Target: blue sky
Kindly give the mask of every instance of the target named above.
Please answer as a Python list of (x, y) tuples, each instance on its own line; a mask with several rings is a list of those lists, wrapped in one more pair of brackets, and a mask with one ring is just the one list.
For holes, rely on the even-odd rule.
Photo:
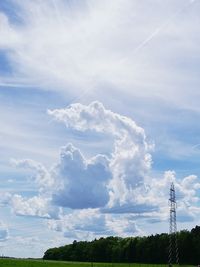
[(1, 212), (0, 227), (0, 239), (1, 253), (9, 256), (30, 257), (41, 257), (48, 247), (62, 245), (77, 240), (90, 240), (96, 237), (112, 235), (129, 236), (141, 235), (168, 231), (168, 194), (170, 183), (174, 181), (177, 191), (178, 205), (177, 216), (179, 229), (189, 229), (200, 223), (200, 175), (199, 160), (200, 156), (199, 95), (199, 72), (200, 60), (199, 17), (200, 1), (188, 0), (165, 1), (113, 0), (106, 1), (44, 0), (29, 1), (21, 0), (5, 0), (0, 3), (0, 177), (1, 184), (0, 197)]

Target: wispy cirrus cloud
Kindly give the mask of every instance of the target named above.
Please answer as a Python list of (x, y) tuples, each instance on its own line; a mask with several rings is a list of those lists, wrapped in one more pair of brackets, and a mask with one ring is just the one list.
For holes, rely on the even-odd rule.
[[(0, 18), (1, 24), (0, 37), (0, 48), (7, 52), (8, 58), (14, 71), (11, 78), (18, 83), (33, 84), (42, 88), (59, 91), (81, 98), (90, 93), (98, 95), (97, 91), (112, 88), (117, 92), (135, 96), (151, 96), (152, 94), (181, 106), (187, 107), (189, 98), (197, 94), (196, 89), (187, 91), (184, 84), (197, 82), (197, 76), (190, 66), (198, 63), (195, 57), (199, 50), (198, 41), (195, 36), (198, 36), (198, 27), (196, 27), (198, 5), (198, 1), (170, 1), (166, 3), (159, 1), (151, 1), (147, 4), (152, 8), (147, 8), (143, 1), (86, 1), (70, 2), (61, 1), (36, 1), (32, 2), (22, 1), (15, 1), (18, 18), (22, 20), (20, 25), (8, 18), (13, 16), (2, 10)], [(182, 75), (186, 70), (188, 74), (187, 77)], [(10, 77), (2, 77), (2, 83), (6, 79)], [(184, 58), (187, 64), (182, 64)], [(103, 84), (105, 88), (101, 89)]]

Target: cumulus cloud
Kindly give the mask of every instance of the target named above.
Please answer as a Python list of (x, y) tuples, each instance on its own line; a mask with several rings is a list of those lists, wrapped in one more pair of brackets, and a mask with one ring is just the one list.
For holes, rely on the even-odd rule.
[(113, 215), (104, 214), (100, 213), (98, 209), (86, 209), (84, 210), (76, 211), (62, 217), (58, 220), (52, 220), (48, 222), (49, 228), (55, 231), (64, 232), (65, 237), (82, 240), (85, 239), (90, 240), (95, 238), (95, 237), (116, 235), (121, 236), (140, 235), (142, 232), (137, 225), (135, 221), (131, 216)]
[(174, 182), (177, 192), (177, 201), (181, 203), (178, 206), (178, 212), (180, 212), (180, 220), (192, 220), (197, 214), (199, 199), (198, 194), (199, 186), (198, 177), (194, 175), (188, 176), (178, 180), (174, 171), (168, 171), (160, 178), (153, 178), (151, 172), (151, 166), (152, 162), (150, 153), (152, 149), (152, 144), (147, 141), (144, 130), (140, 127), (131, 119), (108, 110), (99, 102), (93, 102), (87, 106), (80, 104), (73, 104), (65, 109), (58, 109), (47, 112), (57, 120), (65, 124), (69, 128), (86, 133), (95, 131), (105, 134), (111, 135), (114, 141), (113, 149), (110, 151), (109, 162), (109, 166), (112, 176), (107, 188), (110, 197), (107, 205), (101, 208), (101, 212), (106, 213), (126, 213), (145, 214), (155, 220), (167, 220), (168, 216), (168, 208), (169, 189), (172, 181)]
[(31, 198), (24, 198), (20, 195), (15, 194), (12, 198), (12, 206), (13, 210), (16, 215), (37, 217), (49, 219), (50, 218), (57, 218), (61, 215), (62, 211), (60, 208), (51, 205), (50, 200), (45, 198), (41, 196), (35, 196)]
[(34, 172), (34, 180), (38, 185), (40, 188), (41, 193), (43, 190), (48, 188), (52, 188), (53, 186), (54, 181), (50, 175), (49, 172), (42, 164), (30, 159), (19, 160), (13, 159), (12, 158), (11, 163), (12, 165), (18, 168), (22, 168), (26, 169), (31, 170)]
[(88, 160), (86, 160), (79, 150), (74, 147), (74, 146), (70, 144), (62, 148), (60, 156), (60, 163), (55, 167), (53, 172), (55, 176), (55, 179), (59, 179), (59, 185), (57, 189), (53, 193), (53, 200), (57, 205), (62, 206), (69, 207), (73, 209), (90, 208), (95, 208), (105, 206), (109, 200), (109, 196), (107, 188), (109, 179), (111, 179), (111, 174), (109, 168), (109, 161), (107, 157), (103, 155), (98, 155)]
[[(65, 123), (67, 127), (83, 132), (90, 131), (94, 131), (111, 135), (114, 141), (114, 146), (112, 151), (110, 151), (110, 158), (109, 167), (112, 174), (112, 178), (109, 184), (109, 193), (110, 197), (108, 205), (110, 207), (117, 205), (122, 206), (128, 202), (135, 203), (139, 200), (134, 192), (134, 190), (141, 187), (144, 189), (145, 178), (151, 167), (152, 162), (150, 153), (152, 146), (146, 139), (144, 130), (140, 127), (131, 119), (106, 109), (100, 102), (93, 102), (87, 106), (79, 103), (73, 104), (67, 108), (47, 112), (59, 121)], [(144, 204), (143, 202), (138, 204)]]
[(107, 215), (106, 226), (108, 229), (113, 230), (113, 234), (119, 236), (127, 237), (131, 236), (142, 235), (143, 233), (136, 222), (132, 217), (128, 215), (124, 216), (121, 215), (117, 216)]
[(187, 221), (192, 221), (196, 218), (199, 211), (200, 211), (199, 204), (200, 200), (199, 193), (200, 182), (198, 177), (194, 175), (190, 175), (179, 179), (176, 177), (176, 173), (173, 171), (166, 171), (162, 177), (157, 179), (153, 178), (152, 179), (149, 184), (149, 188), (148, 193), (146, 196), (147, 200), (152, 201), (159, 207), (159, 212), (155, 213), (156, 218), (160, 218), (160, 220), (167, 220), (169, 215), (169, 208), (168, 204), (169, 194), (169, 189), (172, 182), (174, 183), (176, 192), (177, 204), (177, 215), (178, 213), (177, 219), (182, 222)]
[(98, 102), (94, 102), (87, 106), (79, 104), (75, 104), (63, 110), (54, 110), (49, 112), (53, 117), (65, 123), (68, 127), (82, 132), (93, 131), (109, 135), (113, 141), (113, 146), (107, 155), (98, 154), (88, 159), (83, 154), (80, 150), (69, 144), (62, 148), (58, 162), (50, 169), (45, 168), (42, 164), (29, 159), (21, 160), (12, 160), (12, 164), (19, 168), (25, 168), (31, 170), (33, 173), (32, 177), (38, 187), (38, 195), (30, 198), (25, 198), (19, 195), (13, 195), (11, 203), (15, 214), (26, 216), (35, 216), (45, 218), (59, 218), (61, 211), (59, 207), (65, 207), (75, 209), (100, 208), (103, 213), (141, 213), (146, 212), (152, 209), (151, 204), (144, 201), (144, 199), (140, 196), (145, 188), (144, 184), (147, 174), (151, 167), (151, 157), (149, 153), (152, 147), (147, 141), (144, 131), (141, 127), (137, 126), (135, 122), (129, 118), (118, 114), (104, 108), (102, 104)]
[(32, 172), (31, 179), (34, 181), (38, 188), (38, 195), (34, 196), (30, 198), (25, 198), (18, 194), (13, 194), (15, 195), (10, 194), (10, 202), (12, 206), (13, 211), (16, 215), (25, 216), (39, 217), (48, 219), (51, 218), (58, 218), (62, 212), (62, 209), (58, 207), (51, 204), (52, 198), (52, 191), (55, 187), (55, 181), (50, 173), (51, 170), (48, 171), (42, 164), (30, 159), (18, 160), (12, 158), (11, 163), (14, 167), (26, 169)]
[(86, 234), (83, 232), (92, 232), (94, 236), (94, 234), (99, 235), (103, 235), (105, 234), (107, 230), (105, 224), (105, 215), (100, 214), (98, 210), (96, 209), (85, 209), (83, 210), (75, 211), (60, 218), (60, 220), (52, 220), (48, 222), (49, 227), (54, 230), (57, 231), (65, 232), (65, 234), (69, 235), (69, 232), (73, 234), (77, 232), (80, 234), (81, 232), (84, 236)]
[[(105, 206), (109, 200), (109, 195), (107, 187), (108, 186), (108, 182), (111, 178), (111, 173), (109, 169), (109, 161), (107, 157), (103, 155), (98, 155), (87, 160), (82, 154), (79, 149), (75, 148), (72, 144), (69, 144), (61, 149), (59, 162), (48, 171), (43, 165), (32, 160), (12, 160), (16, 167), (27, 168), (34, 172), (34, 180), (38, 186), (40, 195), (25, 202), (22, 198), (17, 197), (17, 201), (14, 202), (14, 209), (16, 213), (21, 214), (40, 215), (46, 217), (45, 211), (47, 207), (47, 203), (55, 204), (56, 206), (67, 207), (74, 209), (89, 208), (95, 208)], [(28, 206), (22, 208), (24, 203)], [(42, 199), (45, 199), (42, 207)], [(17, 206), (18, 203), (19, 209)]]
[[(16, 166), (30, 169), (35, 173), (34, 177), (39, 190), (38, 196), (26, 199), (18, 195), (14, 195), (12, 203), (15, 213), (19, 215), (35, 216), (52, 219), (48, 222), (50, 228), (64, 233), (65, 237), (80, 239), (91, 239), (99, 235), (120, 235), (127, 236), (133, 233), (142, 234), (136, 223), (139, 219), (151, 223), (156, 223), (168, 220), (169, 211), (168, 202), (170, 184), (174, 182), (177, 194), (178, 210), (178, 220), (182, 222), (193, 221), (199, 214), (199, 197), (200, 185), (198, 177), (193, 175), (178, 179), (174, 171), (166, 171), (163, 176), (155, 178), (152, 175), (152, 161), (150, 153), (153, 147), (146, 137), (144, 129), (140, 127), (130, 118), (123, 116), (105, 108), (101, 102), (93, 102), (89, 105), (73, 104), (64, 109), (49, 110), (48, 113), (56, 120), (65, 124), (67, 128), (82, 132), (83, 137), (91, 133), (101, 133), (105, 138), (110, 137), (113, 141), (106, 154), (98, 154), (87, 159), (80, 150), (71, 144), (66, 145), (61, 149), (58, 161), (49, 169), (45, 168), (42, 164), (29, 160), (14, 161)], [(69, 208), (65, 214), (61, 207)]]

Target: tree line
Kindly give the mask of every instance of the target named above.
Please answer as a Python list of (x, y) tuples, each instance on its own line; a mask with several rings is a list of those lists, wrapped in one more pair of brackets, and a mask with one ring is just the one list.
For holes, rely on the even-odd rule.
[[(135, 262), (142, 263), (166, 264), (168, 261), (169, 235), (165, 233), (144, 237), (132, 237), (124, 238), (111, 236), (111, 237), (96, 239), (92, 241), (83, 241), (77, 242), (76, 240), (71, 244), (56, 248), (50, 248), (45, 253), (43, 259), (50, 260), (70, 261), (93, 262), (112, 262), (131, 263)], [(180, 264), (200, 264), (200, 226), (197, 226), (190, 231), (184, 230), (177, 233), (177, 240), (179, 251)]]

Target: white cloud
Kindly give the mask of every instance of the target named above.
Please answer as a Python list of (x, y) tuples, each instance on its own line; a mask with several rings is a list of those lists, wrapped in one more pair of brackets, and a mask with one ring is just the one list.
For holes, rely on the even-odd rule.
[(177, 204), (177, 219), (182, 222), (187, 221), (191, 221), (195, 220), (198, 216), (198, 212), (200, 211), (199, 205), (200, 201), (199, 192), (200, 182), (198, 177), (194, 175), (187, 176), (179, 179), (176, 177), (176, 173), (173, 171), (166, 171), (163, 177), (159, 179), (153, 178), (150, 185), (147, 196), (147, 200), (153, 201), (160, 210), (154, 215), (162, 220), (167, 220), (169, 215), (169, 208), (168, 204), (169, 194), (169, 189), (172, 182), (174, 183), (176, 192)]
[(131, 216), (123, 216), (121, 215), (113, 217), (112, 215), (107, 215), (106, 227), (112, 231), (113, 229), (114, 235), (125, 237), (135, 236), (142, 235), (143, 233), (141, 229), (138, 226), (135, 220), (133, 220)]
[(30, 159), (18, 160), (12, 159), (11, 161), (12, 165), (18, 168), (29, 169), (32, 173), (31, 179), (35, 182), (38, 189), (38, 195), (34, 196), (30, 198), (25, 198), (20, 195), (16, 194), (11, 196), (10, 199), (13, 211), (16, 215), (25, 216), (29, 216), (45, 218), (49, 219), (50, 218), (58, 218), (62, 212), (62, 209), (58, 207), (51, 204), (52, 196), (52, 192), (55, 186), (55, 181), (48, 170), (40, 163)]
[(57, 231), (65, 232), (66, 234), (71, 232), (72, 234), (81, 233), (84, 235), (86, 234), (83, 232), (91, 232), (98, 235), (105, 234), (107, 230), (105, 226), (105, 215), (100, 214), (98, 210), (96, 209), (85, 209), (83, 210), (75, 211), (60, 218), (60, 220), (52, 220), (48, 222), (49, 227), (54, 230)]
[(34, 171), (35, 175), (34, 176), (34, 180), (38, 185), (40, 188), (40, 192), (43, 192), (44, 189), (51, 188), (53, 187), (53, 182), (54, 182), (52, 178), (47, 170), (42, 164), (30, 159), (18, 160), (12, 159), (11, 162), (15, 167), (27, 169)]
[(33, 171), (33, 177), (39, 189), (39, 195), (29, 199), (25, 199), (21, 196), (14, 196), (12, 204), (16, 214), (23, 215), (37, 216), (49, 218), (54, 215), (51, 210), (53, 205), (75, 209), (100, 208), (105, 212), (121, 213), (134, 212), (145, 212), (152, 208), (151, 203), (147, 203), (140, 195), (146, 193), (144, 184), (148, 173), (151, 167), (151, 156), (149, 153), (152, 147), (147, 141), (144, 130), (129, 118), (118, 114), (104, 108), (102, 104), (98, 102), (94, 102), (87, 106), (79, 104), (75, 104), (65, 109), (49, 111), (50, 114), (66, 124), (69, 128), (78, 130), (83, 132), (94, 131), (102, 133), (110, 136), (114, 143), (107, 155), (98, 154), (88, 159), (84, 157), (80, 150), (69, 144), (61, 149), (59, 162), (53, 166), (49, 171), (43, 165), (32, 160), (13, 160), (12, 162), (17, 167), (27, 168)]
[[(77, 238), (92, 238), (96, 235), (109, 234), (129, 235), (133, 231), (142, 233), (135, 223), (137, 219), (145, 220), (149, 222), (167, 221), (169, 211), (168, 202), (170, 184), (174, 182), (177, 194), (178, 207), (177, 211), (179, 220), (183, 222), (193, 220), (198, 216), (200, 200), (198, 194), (200, 186), (197, 176), (191, 175), (179, 180), (174, 171), (168, 171), (160, 178), (153, 178), (151, 173), (152, 163), (150, 152), (153, 146), (147, 140), (144, 129), (140, 127), (131, 119), (108, 110), (100, 102), (93, 102), (87, 106), (77, 103), (63, 109), (59, 109), (47, 112), (57, 120), (65, 124), (68, 128), (82, 132), (83, 137), (94, 132), (100, 133), (106, 137), (110, 136), (113, 141), (111, 148), (109, 146), (106, 156), (99, 154), (88, 159), (84, 157), (81, 151), (70, 144), (62, 148), (58, 162), (48, 171), (42, 164), (29, 160), (23, 160), (14, 163), (18, 166), (31, 168), (35, 173), (35, 180), (39, 189), (39, 195), (28, 199), (15, 195), (13, 199), (13, 208), (16, 214), (42, 217), (47, 218), (59, 218), (49, 222), (50, 228), (64, 233), (66, 237), (71, 238), (73, 230)], [(61, 213), (59, 207), (71, 208), (66, 216)], [(73, 209), (79, 209), (76, 213)]]
[(18, 195), (13, 195), (12, 200), (12, 207), (13, 211), (16, 215), (25, 216), (30, 216), (44, 218), (48, 219), (51, 218), (57, 218), (61, 215), (62, 211), (60, 208), (51, 205), (50, 200), (45, 198), (41, 196), (35, 196), (31, 198), (23, 198), (22, 196)]
[[(31, 202), (29, 206), (28, 201), (24, 201), (20, 198), (17, 203), (15, 200), (14, 209), (16, 213), (35, 215), (38, 213), (44, 214), (42, 216), (46, 217), (47, 203), (51, 204), (55, 204), (58, 206), (78, 209), (79, 208), (93, 208), (105, 206), (109, 200), (109, 194), (107, 188), (108, 182), (111, 178), (111, 174), (109, 168), (109, 161), (107, 157), (103, 155), (98, 155), (88, 160), (84, 158), (80, 151), (70, 144), (62, 148), (60, 154), (60, 162), (53, 166), (51, 170), (48, 171), (43, 165), (32, 160), (12, 160), (16, 167), (27, 168), (34, 171), (34, 180), (38, 186), (40, 195), (37, 197), (30, 199)], [(27, 203), (27, 207), (22, 208), (24, 203)], [(19, 210), (16, 205), (18, 203), (20, 207)], [(42, 199), (45, 199), (42, 207)]]
[[(135, 122), (129, 118), (118, 114), (104, 108), (102, 104), (98, 102), (93, 102), (87, 106), (80, 104), (73, 104), (65, 109), (49, 111), (49, 114), (59, 121), (64, 122), (67, 127), (84, 132), (89, 131), (93, 131), (111, 135), (114, 141), (114, 147), (110, 153), (110, 159), (109, 166), (112, 174), (112, 178), (109, 184), (109, 189), (110, 199), (108, 205), (109, 207), (118, 206), (122, 206), (128, 202), (136, 204), (138, 199), (134, 191), (135, 189), (144, 188), (145, 178), (151, 167), (151, 156), (149, 153), (153, 147), (147, 142), (144, 130), (141, 127), (137, 126)], [(143, 204), (142, 202), (137, 204)]]
[(109, 196), (107, 188), (109, 179), (111, 179), (111, 174), (109, 168), (109, 161), (107, 157), (103, 155), (98, 155), (88, 160), (86, 160), (79, 150), (70, 144), (65, 147), (63, 147), (61, 152), (60, 159), (60, 163), (56, 165), (54, 171), (53, 170), (54, 179), (58, 181), (58, 188), (53, 191), (53, 202), (60, 206), (68, 207), (73, 209), (90, 208), (95, 208), (105, 206), (109, 200)]
[(64, 236), (72, 239), (83, 240), (85, 239), (90, 240), (96, 237), (108, 236), (115, 235), (122, 236), (139, 235), (142, 233), (135, 221), (131, 216), (114, 215), (102, 214), (96, 209), (84, 209), (86, 210), (75, 211), (70, 214), (66, 215), (62, 217), (58, 220), (52, 220), (48, 222), (49, 228), (55, 231), (62, 232), (64, 233)]
[[(103, 83), (107, 92), (112, 87), (117, 94), (119, 89), (121, 94), (149, 96), (155, 95), (183, 106), (192, 106), (188, 104), (188, 99), (198, 95), (197, 89), (189, 90), (183, 86), (189, 81), (194, 82), (197, 78), (190, 67), (199, 51), (198, 26), (197, 19), (199, 8), (196, 1), (167, 1), (167, 3), (159, 1), (134, 1), (128, 0), (124, 1), (118, 0), (104, 1), (72, 1), (69, 6), (66, 1), (56, 1), (56, 6), (50, 1), (15, 1), (21, 23), (15, 24), (1, 11), (0, 48), (7, 50), (12, 66), (15, 71), (13, 79), (19, 82), (25, 82), (49, 89), (62, 91), (78, 96), (86, 91), (93, 91), (98, 90), (96, 97), (101, 89)], [(183, 75), (182, 65), (187, 68), (187, 75)], [(183, 57), (186, 58), (187, 64), (182, 64)], [(176, 83), (176, 90), (173, 89)]]

